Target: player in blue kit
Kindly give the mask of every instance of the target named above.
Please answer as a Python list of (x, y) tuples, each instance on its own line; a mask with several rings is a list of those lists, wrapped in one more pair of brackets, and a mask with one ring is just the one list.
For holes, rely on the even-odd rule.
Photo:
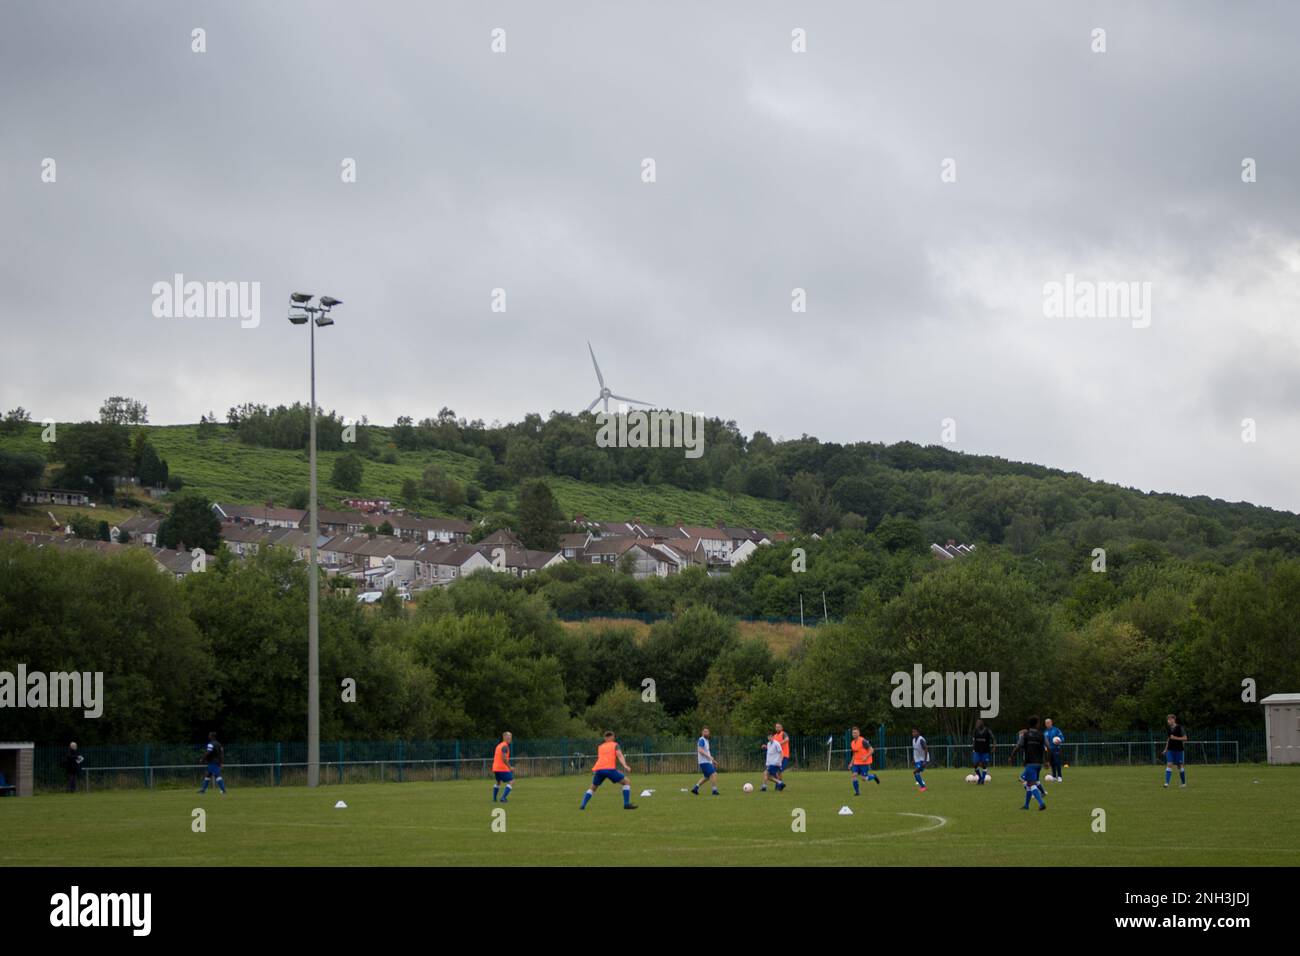
[(978, 784), (984, 785), (988, 768), (995, 746), (995, 741), (993, 733), (984, 723), (982, 719), (977, 719), (972, 736), (972, 763), (978, 778)]
[(1017, 753), (1024, 753), (1024, 769), (1020, 778), (1024, 782), (1025, 792), (1025, 801), (1022, 810), (1028, 810), (1031, 796), (1038, 802), (1040, 812), (1046, 809), (1045, 794), (1039, 781), (1039, 777), (1044, 757), (1045, 744), (1043, 734), (1038, 725), (1040, 719), (1036, 716), (1031, 716), (1027, 723), (1027, 728), (1021, 731), (1011, 754), (1013, 761)]
[(1168, 714), (1167, 719), (1168, 733), (1166, 747), (1163, 753), (1166, 760), (1166, 766), (1164, 787), (1168, 788), (1171, 781), (1173, 768), (1177, 766), (1180, 777), (1180, 788), (1186, 788), (1185, 757), (1184, 748), (1188, 738), (1184, 728), (1174, 714)]
[(712, 784), (712, 796), (720, 795), (717, 786), (717, 773), (710, 747), (710, 730), (705, 726), (701, 731), (701, 735), (697, 740), (697, 757), (701, 778), (692, 789), (693, 795), (699, 795), (700, 787), (707, 782)]
[(208, 764), (199, 792), (201, 794), (205, 793), (211, 781), (215, 780), (220, 792), (224, 797), (226, 790), (222, 770), (224, 755), (223, 747), (217, 739), (216, 731), (210, 732), (204, 753), (199, 762)]
[(1044, 736), (1047, 749), (1046, 755), (1050, 762), (1052, 778), (1058, 782), (1062, 780), (1063, 754), (1064, 735), (1056, 725), (1050, 717), (1044, 720)]
[(927, 790), (923, 776), (923, 772), (930, 759), (926, 740), (921, 734), (919, 728), (912, 727), (912, 741), (914, 772), (914, 779), (919, 788), (919, 793)]

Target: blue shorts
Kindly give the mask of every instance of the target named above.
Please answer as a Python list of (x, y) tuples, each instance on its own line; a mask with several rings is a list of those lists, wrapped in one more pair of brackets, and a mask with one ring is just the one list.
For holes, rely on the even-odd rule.
[(207, 773), (215, 777), (221, 776), (222, 765), (214, 762), (209, 762), (207, 765)]
[(513, 773), (508, 771), (504, 772), (496, 771), (494, 774), (496, 782), (501, 783), (508, 783), (513, 781)]
[(1180, 766), (1184, 764), (1185, 751), (1173, 751), (1171, 750), (1166, 753), (1166, 763)]
[(593, 789), (599, 786), (603, 781), (608, 779), (612, 782), (617, 783), (622, 782), (625, 778), (624, 774), (616, 769), (603, 769), (594, 771), (592, 781), (592, 785)]
[(781, 766), (782, 771), (787, 768), (790, 762), (790, 757), (783, 757), (782, 761)]
[(1041, 768), (1041, 764), (1026, 764), (1020, 779), (1024, 780), (1027, 783), (1032, 784), (1038, 782)]
[(988, 764), (991, 760), (991, 753), (972, 752), (972, 761), (973, 765)]
[(778, 764), (772, 764), (766, 766), (766, 771), (768, 775), (775, 777), (781, 775), (782, 767)]
[(702, 776), (706, 778), (710, 778), (716, 774), (716, 767), (711, 763), (701, 763), (699, 766), (699, 770)]
[(914, 772), (920, 772), (924, 770), (925, 766), (925, 761), (914, 761)]
[(858, 776), (871, 776), (871, 764), (856, 764), (851, 767), (853, 775)]

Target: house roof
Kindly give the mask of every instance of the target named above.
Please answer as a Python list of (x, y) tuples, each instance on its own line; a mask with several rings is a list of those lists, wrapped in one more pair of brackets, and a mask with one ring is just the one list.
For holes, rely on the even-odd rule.
[[(518, 568), (532, 570), (538, 570), (554, 560), (557, 556), (563, 559), (562, 553), (558, 551), (534, 550), (520, 548), (506, 547), (500, 549), (500, 564), (508, 568)], [(495, 564), (497, 556), (490, 553), (484, 553), (485, 558)], [(484, 552), (481, 547), (480, 553)]]
[(363, 526), (372, 523), (372, 516), (360, 511), (338, 511), (322, 509), (317, 510), (318, 524), (353, 525)]
[(688, 537), (700, 539), (713, 540), (723, 540), (730, 541), (732, 537), (721, 529), (699, 526), (682, 526), (681, 529)]
[(637, 537), (628, 534), (593, 539), (586, 548), (584, 554), (588, 556), (608, 554), (618, 556), (623, 554), (637, 543)]
[(266, 530), (262, 528), (233, 522), (222, 522), (220, 534), (223, 540), (242, 543), (252, 543), (263, 544), (268, 537)]
[(508, 529), (501, 529), (481, 539), (478, 543), (480, 546), (489, 545), (513, 547), (522, 547), (522, 541)]
[(193, 559), (188, 552), (162, 548), (151, 549), (154, 559), (160, 567), (170, 572), (178, 574), (189, 574), (193, 569)]
[(156, 533), (163, 519), (159, 516), (150, 514), (138, 513), (118, 524), (119, 530), (128, 532), (132, 536), (143, 534)]
[(468, 521), (450, 518), (427, 518), (409, 515), (391, 515), (386, 518), (394, 529), (402, 529), (441, 531), (468, 534), (473, 530), (473, 524)]
[(222, 505), (217, 502), (212, 506), (227, 518), (257, 521), (288, 521), (298, 525), (308, 517), (308, 512), (304, 510), (262, 506), (236, 505), (232, 504)]
[(490, 557), (485, 556), (482, 550), (475, 546), (463, 544), (443, 544), (433, 549), (432, 553), (420, 559), (427, 562), (443, 566), (461, 567), (473, 560), (476, 556), (490, 562)]
[(680, 526), (663, 526), (638, 523), (634, 526), (642, 538), (683, 538), (687, 536), (685, 531)]

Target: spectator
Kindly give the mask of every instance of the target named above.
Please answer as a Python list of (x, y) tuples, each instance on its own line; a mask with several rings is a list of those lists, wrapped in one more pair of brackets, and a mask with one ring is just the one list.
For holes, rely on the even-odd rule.
[(68, 751), (65, 755), (63, 762), (66, 775), (66, 792), (73, 793), (77, 791), (78, 775), (84, 758), (77, 751), (77, 742), (70, 742)]

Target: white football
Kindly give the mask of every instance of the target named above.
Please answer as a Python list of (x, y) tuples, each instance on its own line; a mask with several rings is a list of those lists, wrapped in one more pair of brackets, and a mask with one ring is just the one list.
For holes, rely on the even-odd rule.
[(991, 773), (985, 771), (984, 777), (985, 783), (989, 782), (991, 779)]
[(752, 783), (747, 782), (743, 786), (742, 790), (746, 793), (750, 793), (754, 790)]
[(969, 774), (965, 776), (965, 782), (970, 783), (977, 783), (978, 779), (977, 775), (973, 774)]

